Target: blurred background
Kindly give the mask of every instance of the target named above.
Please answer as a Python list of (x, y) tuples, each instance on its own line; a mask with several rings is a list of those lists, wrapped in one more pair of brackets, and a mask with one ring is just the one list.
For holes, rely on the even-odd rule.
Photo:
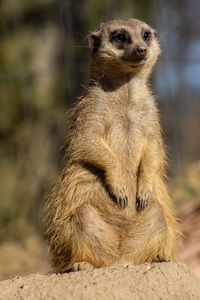
[(50, 190), (62, 165), (64, 151), (63, 146), (66, 134), (67, 112), (82, 90), (82, 86), (86, 84), (88, 76), (89, 52), (85, 42), (85, 37), (88, 31), (95, 30), (102, 21), (115, 18), (140, 18), (155, 27), (160, 38), (163, 53), (152, 78), (152, 84), (158, 99), (165, 142), (168, 146), (170, 190), (178, 208), (185, 236), (179, 257), (187, 262), (195, 272), (200, 274), (200, 124), (199, 120), (200, 108), (200, 0), (167, 1), (143, 0), (103, 0), (99, 1), (85, 0), (0, 0), (0, 280), (36, 271), (45, 272), (48, 268), (48, 257), (41, 224), (41, 213), (43, 201)]

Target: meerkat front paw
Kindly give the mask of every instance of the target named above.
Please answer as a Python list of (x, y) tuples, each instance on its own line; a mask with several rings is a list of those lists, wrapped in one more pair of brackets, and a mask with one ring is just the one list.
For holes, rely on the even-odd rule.
[(116, 202), (119, 208), (124, 209), (127, 207), (129, 201), (128, 196), (128, 191), (123, 180), (123, 177), (119, 176), (119, 172), (114, 172), (109, 174), (107, 174), (106, 180), (106, 184), (108, 188), (108, 191), (112, 198), (114, 202)]
[(146, 195), (141, 198), (141, 197), (137, 195), (136, 202), (136, 209), (138, 212), (143, 210), (147, 207), (149, 202), (149, 198), (148, 195)]
[(125, 193), (125, 189), (122, 188), (122, 189), (115, 188), (113, 189), (114, 188), (110, 189), (110, 192), (117, 204), (121, 209), (125, 209), (127, 207), (128, 203), (128, 198)]
[(152, 187), (148, 184), (146, 184), (140, 180), (138, 183), (138, 189), (136, 197), (136, 210), (139, 212), (145, 209), (149, 204), (152, 198)]

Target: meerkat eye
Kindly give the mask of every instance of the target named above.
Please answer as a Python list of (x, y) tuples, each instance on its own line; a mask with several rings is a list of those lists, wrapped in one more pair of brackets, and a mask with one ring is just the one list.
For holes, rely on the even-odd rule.
[(131, 41), (131, 38), (129, 34), (126, 30), (115, 30), (111, 32), (110, 36), (110, 40), (111, 42), (115, 42), (119, 44), (128, 43), (132, 42)]
[(126, 42), (127, 40), (127, 36), (126, 38), (125, 34), (121, 33), (116, 34), (113, 38), (115, 41), (120, 42)]
[(145, 33), (144, 31), (143, 37), (145, 41), (150, 41), (152, 36), (152, 33), (150, 31), (146, 31)]

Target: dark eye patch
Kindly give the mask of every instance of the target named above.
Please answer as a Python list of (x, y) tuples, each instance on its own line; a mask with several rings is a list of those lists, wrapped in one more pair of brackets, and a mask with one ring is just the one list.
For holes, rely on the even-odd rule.
[(147, 29), (148, 30), (143, 30), (141, 34), (143, 39), (147, 44), (150, 43), (151, 39), (152, 41), (152, 32), (151, 31)]
[(131, 38), (129, 33), (125, 30), (113, 30), (115, 31), (111, 32), (110, 36), (110, 40), (111, 42), (115, 42), (120, 44), (131, 43)]

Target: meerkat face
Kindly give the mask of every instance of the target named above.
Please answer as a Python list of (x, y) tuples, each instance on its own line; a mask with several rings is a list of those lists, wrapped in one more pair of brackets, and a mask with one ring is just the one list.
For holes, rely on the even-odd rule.
[(88, 35), (88, 44), (92, 51), (93, 55), (93, 60), (95, 61), (99, 68), (110, 69), (115, 72), (118, 70), (122, 72), (133, 72), (133, 73), (142, 68), (151, 68), (155, 63), (160, 53), (160, 48), (156, 32), (148, 25), (143, 22), (136, 19), (130, 19), (128, 20), (118, 20), (110, 21), (101, 25), (99, 30)]

